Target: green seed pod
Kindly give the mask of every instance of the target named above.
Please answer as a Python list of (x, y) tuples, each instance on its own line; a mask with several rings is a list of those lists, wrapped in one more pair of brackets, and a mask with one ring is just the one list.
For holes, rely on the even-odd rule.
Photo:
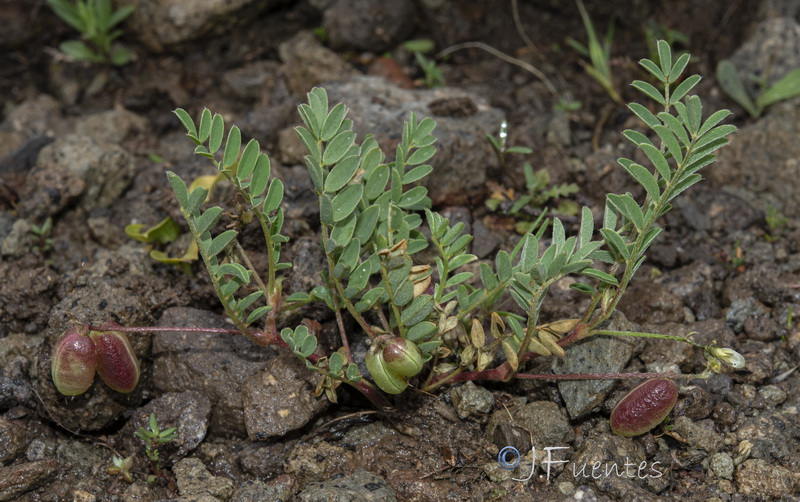
[(133, 349), (127, 337), (124, 333), (116, 331), (92, 331), (89, 335), (96, 347), (98, 361), (97, 372), (105, 383), (113, 390), (124, 393), (130, 393), (138, 383), (140, 372), (139, 364)]
[(405, 378), (397, 375), (387, 368), (382, 354), (380, 350), (373, 350), (377, 347), (374, 345), (367, 354), (365, 360), (368, 371), (379, 388), (390, 394), (398, 394), (404, 391), (408, 387), (408, 383)]
[(400, 338), (387, 338), (383, 341), (384, 347), (382, 353), (385, 365), (390, 371), (396, 375), (404, 377), (409, 377), (414, 376), (420, 373), (423, 367), (422, 354), (413, 342)]
[(57, 390), (63, 395), (72, 396), (83, 394), (93, 383), (98, 362), (98, 358), (93, 340), (77, 327), (73, 327), (66, 331), (57, 341), (53, 351), (51, 370), (52, 378)]
[(677, 400), (678, 394), (678, 389), (674, 381), (664, 378), (659, 378), (646, 381), (633, 389), (619, 402), (611, 413), (610, 424), (613, 432), (624, 437), (631, 437), (646, 433), (663, 421), (672, 410)]

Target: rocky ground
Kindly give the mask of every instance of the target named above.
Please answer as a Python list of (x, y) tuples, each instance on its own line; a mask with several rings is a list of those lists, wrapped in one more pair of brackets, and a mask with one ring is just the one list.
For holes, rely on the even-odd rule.
[[(195, 116), (206, 106), (265, 145), (275, 171), (286, 183), (286, 258), (296, 264), (283, 281), (285, 291), (307, 291), (317, 284), (325, 262), (317, 235), (319, 213), (293, 129), (300, 122), (295, 109), (313, 85), (325, 85), (332, 100), (347, 103), (358, 134), (373, 133), (387, 151), (393, 151), (408, 112), (437, 119), (438, 152), (428, 184), (435, 208), (476, 235), (470, 251), (483, 260), (516, 243), (515, 225), (530, 214), (507, 215), (508, 202), (491, 211), (484, 202), (502, 192), (524, 193), (523, 161), (548, 172), (551, 184), (574, 183), (580, 190), (562, 199), (601, 210), (605, 194), (636, 189), (615, 159), (634, 153), (619, 131), (638, 126), (582, 69), (565, 36), (586, 40), (575, 4), (548, 0), (520, 2), (519, 19), (533, 47), (516, 30), (510, 1), (241, 0), (200, 2), (140, 0), (121, 40), (138, 58), (118, 69), (69, 61), (55, 48), (76, 34), (38, 0), (0, 0), (6, 27), (0, 34), (0, 279), (0, 500), (336, 500), (683, 500), (712, 501), (797, 500), (800, 493), (800, 333), (792, 317), (800, 305), (800, 115), (796, 100), (775, 104), (755, 120), (723, 94), (713, 74), (718, 60), (731, 59), (739, 70), (773, 82), (800, 65), (800, 6), (791, 1), (586, 2), (599, 30), (615, 22), (612, 71), (626, 101), (640, 98), (626, 83), (644, 77), (635, 62), (648, 54), (643, 27), (677, 30), (688, 36), (692, 71), (705, 77), (697, 89), (708, 109), (731, 108), (739, 130), (701, 184), (680, 198), (613, 322), (619, 328), (682, 335), (695, 332), (697, 341), (735, 348), (748, 359), (745, 369), (680, 384), (680, 397), (667, 426), (630, 440), (610, 433), (609, 411), (634, 382), (479, 382), (456, 385), (435, 395), (400, 396), (394, 414), (379, 414), (358, 396), (343, 390), (336, 406), (312, 395), (317, 381), (289, 352), (254, 346), (242, 336), (168, 332), (131, 336), (143, 369), (140, 385), (129, 396), (114, 392), (98, 381), (85, 395), (68, 399), (56, 393), (50, 378), (50, 354), (56, 338), (76, 321), (130, 325), (228, 327), (202, 266), (195, 262), (191, 275), (149, 258), (150, 247), (126, 236), (124, 226), (137, 222), (149, 227), (169, 216), (184, 224), (163, 171), (170, 168), (187, 180), (214, 171), (197, 157), (171, 110), (182, 106)], [(600, 364), (623, 371), (702, 370), (702, 355), (691, 347), (662, 340), (632, 343), (598, 337), (575, 347), (557, 364), (579, 373)], [(476, 48), (461, 50), (438, 62), (446, 86), (428, 89), (421, 69), (402, 41), (432, 39), (437, 50), (476, 40), (537, 66), (555, 83), (557, 97), (533, 74)], [(154, 411), (162, 428), (176, 427), (180, 437), (161, 448), (162, 473), (153, 480), (142, 442), (133, 435)], [(509, 121), (509, 144), (530, 147), (533, 154), (510, 156), (502, 169), (484, 136), (496, 133), (502, 120)], [(546, 320), (574, 317), (577, 296), (565, 286), (555, 287), (543, 313)], [(531, 455), (514, 472), (502, 469), (495, 458), (506, 444), (535, 453), (536, 469), (531, 478)], [(286, 323), (317, 322), (323, 334), (335, 332), (330, 312), (314, 305)], [(106, 472), (114, 456), (133, 456), (132, 483)], [(583, 104), (577, 111), (553, 111), (558, 99), (569, 95)], [(162, 250), (180, 257), (188, 243), (186, 234)], [(51, 244), (30, 232), (49, 218)], [(221, 190), (215, 202), (233, 210), (233, 194)], [(243, 242), (260, 260), (256, 233)], [(530, 371), (550, 371), (550, 360)]]

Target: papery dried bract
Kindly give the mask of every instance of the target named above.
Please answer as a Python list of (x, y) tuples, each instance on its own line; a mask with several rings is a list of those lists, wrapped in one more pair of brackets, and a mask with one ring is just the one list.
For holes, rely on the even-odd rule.
[(98, 363), (98, 359), (95, 345), (91, 338), (87, 336), (78, 327), (68, 329), (57, 341), (53, 351), (51, 369), (52, 379), (58, 391), (63, 395), (72, 396), (83, 394), (92, 385)]
[(92, 331), (89, 335), (94, 342), (97, 353), (97, 372), (105, 383), (115, 391), (126, 393), (133, 391), (138, 382), (140, 374), (139, 364), (130, 342), (124, 333), (116, 331)]

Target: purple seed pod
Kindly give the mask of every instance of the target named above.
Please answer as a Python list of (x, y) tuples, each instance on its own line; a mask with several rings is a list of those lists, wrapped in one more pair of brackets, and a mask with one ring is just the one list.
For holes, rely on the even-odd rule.
[(93, 383), (98, 362), (95, 344), (92, 339), (77, 327), (73, 327), (64, 332), (55, 345), (52, 356), (51, 375), (56, 388), (62, 395), (71, 396), (83, 394)]
[(634, 388), (619, 402), (611, 413), (610, 422), (612, 431), (620, 436), (631, 437), (646, 433), (663, 421), (672, 410), (677, 400), (678, 394), (678, 389), (674, 381), (664, 378), (659, 378), (646, 381)]
[(138, 382), (140, 374), (139, 364), (133, 349), (127, 337), (124, 333), (116, 331), (93, 331), (88, 335), (95, 343), (98, 360), (97, 372), (101, 378), (109, 387), (118, 392), (127, 393), (132, 392)]

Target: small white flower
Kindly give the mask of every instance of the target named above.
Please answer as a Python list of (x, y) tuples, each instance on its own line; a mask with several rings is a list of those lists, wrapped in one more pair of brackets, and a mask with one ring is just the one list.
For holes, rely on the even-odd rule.
[(735, 369), (739, 369), (744, 368), (746, 362), (744, 357), (736, 351), (729, 348), (713, 347), (708, 349), (709, 354)]

